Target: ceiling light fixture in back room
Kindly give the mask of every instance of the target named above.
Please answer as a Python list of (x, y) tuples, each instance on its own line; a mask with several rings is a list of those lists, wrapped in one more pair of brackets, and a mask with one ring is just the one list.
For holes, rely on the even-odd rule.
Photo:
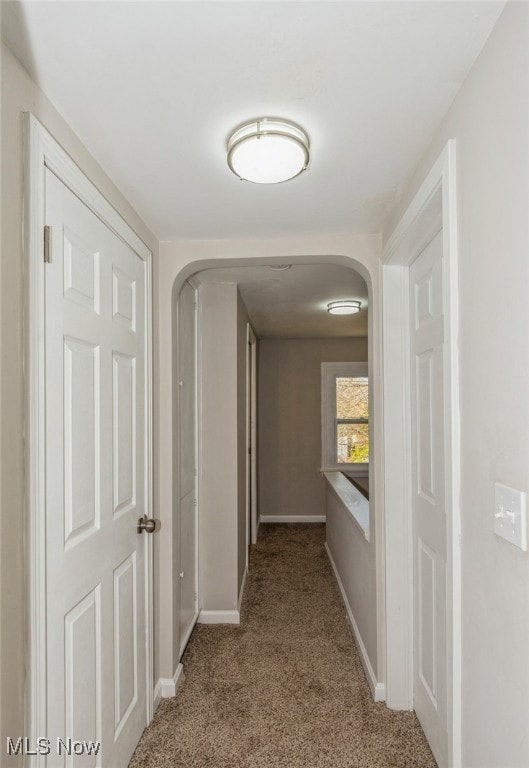
[(361, 302), (356, 300), (343, 300), (337, 301), (330, 302), (327, 306), (327, 311), (332, 314), (339, 315), (351, 315), (359, 312), (361, 307)]
[(277, 118), (260, 118), (243, 123), (232, 133), (227, 144), (227, 161), (230, 168), (240, 179), (260, 184), (274, 184), (293, 179), (307, 169), (310, 158), (310, 145), (307, 133), (298, 125), (290, 121)]

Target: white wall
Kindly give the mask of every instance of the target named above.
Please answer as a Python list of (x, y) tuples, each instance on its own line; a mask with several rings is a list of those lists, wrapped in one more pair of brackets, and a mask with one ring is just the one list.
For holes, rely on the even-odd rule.
[(201, 369), (200, 394), (201, 421), (199, 481), (199, 547), (200, 557), (199, 564), (200, 606), (202, 610), (228, 611), (237, 609), (238, 593), (237, 565), (238, 561), (238, 486), (237, 369), (237, 285), (214, 283), (200, 286), (199, 291), (200, 365)]
[(201, 608), (206, 611), (236, 611), (246, 566), (246, 368), (248, 314), (236, 284), (208, 283), (199, 287), (199, 330), (200, 345), (201, 459), (199, 473), (199, 491), (200, 505), (199, 516), (200, 586)]
[(23, 69), (8, 49), (2, 43), (2, 86), (1, 205), (2, 225), (1, 238), (2, 260), (0, 305), (1, 309), (0, 336), (2, 366), (0, 384), (1, 437), (0, 516), (0, 579), (1, 593), (0, 616), (0, 667), (1, 695), (0, 704), (2, 768), (9, 766), (16, 759), (5, 757), (4, 750), (7, 735), (21, 737), (24, 733), (25, 631), (24, 617), (26, 602), (24, 586), (25, 562), (24, 533), (25, 521), (24, 498), (24, 389), (23, 360), (25, 345), (23, 325), (24, 286), (24, 258), (22, 242), (23, 158), (22, 113), (30, 110), (44, 125), (154, 253), (154, 283), (157, 284), (157, 241), (52, 105)]
[(528, 492), (529, 488), (529, 4), (511, 1), (503, 13), (439, 131), (415, 173), (391, 222), (396, 224), (449, 137), (457, 140), (457, 186), (459, 205), (460, 358), (462, 514), (462, 688), (462, 743), (464, 768), (527, 768), (529, 764), (529, 555), (496, 538), (493, 532), (494, 486), (495, 480)]

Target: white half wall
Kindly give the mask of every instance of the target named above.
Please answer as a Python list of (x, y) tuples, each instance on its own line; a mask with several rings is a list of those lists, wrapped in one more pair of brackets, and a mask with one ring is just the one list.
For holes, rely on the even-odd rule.
[(352, 623), (368, 679), (374, 695), (378, 679), (377, 626), (376, 570), (375, 548), (372, 543), (366, 540), (365, 535), (353, 518), (350, 512), (327, 481), (325, 481), (327, 518), (326, 525), (326, 542), (331, 561), (346, 603), (353, 618)]
[(327, 544), (325, 546), (331, 567), (333, 571), (344, 605), (364, 671), (373, 698), (375, 702), (384, 701), (386, 697), (384, 683), (377, 681), (377, 677), (375, 671), (372, 666), (358, 626), (349, 602), (347, 594), (339, 572), (329, 548)]

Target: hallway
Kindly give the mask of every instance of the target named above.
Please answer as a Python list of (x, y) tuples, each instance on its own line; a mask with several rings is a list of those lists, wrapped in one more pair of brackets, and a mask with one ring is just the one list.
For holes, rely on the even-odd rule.
[(197, 626), (183, 658), (186, 678), (176, 698), (163, 700), (132, 758), (129, 768), (415, 768), (435, 768), (435, 763), (414, 714), (392, 711), (372, 700), (324, 548), (325, 526), (312, 524), (272, 525), (261, 526), (258, 544), (253, 546), (240, 626)]

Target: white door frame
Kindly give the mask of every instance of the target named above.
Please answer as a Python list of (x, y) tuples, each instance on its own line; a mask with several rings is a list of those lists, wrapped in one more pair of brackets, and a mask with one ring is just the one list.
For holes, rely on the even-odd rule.
[(246, 372), (246, 481), (247, 559), (246, 565), (248, 569), (248, 550), (250, 544), (256, 544), (258, 528), (256, 491), (257, 467), (256, 424), (257, 412), (256, 403), (257, 393), (256, 370), (256, 337), (251, 325), (247, 322), (247, 349)]
[(446, 503), (448, 511), (447, 616), (449, 766), (457, 768), (461, 765), (461, 578), (460, 551), (460, 451), (458, 349), (458, 275), (456, 177), (456, 142), (450, 140), (407, 209), (384, 249), (382, 272), (383, 318), (383, 357), (386, 571), (387, 705), (396, 709), (413, 709), (413, 555), (411, 486), (410, 347), (408, 282), (410, 265), (439, 230), (443, 228), (443, 281), (445, 329), (444, 388), (446, 409), (444, 426), (445, 436)]
[[(26, 549), (27, 599), (26, 615), (28, 631), (27, 649), (26, 730), (32, 744), (46, 735), (46, 663), (45, 524), (45, 383), (44, 368), (45, 356), (44, 339), (45, 317), (44, 294), (44, 241), (45, 205), (44, 182), (47, 167), (108, 227), (143, 260), (145, 269), (146, 345), (146, 422), (145, 426), (146, 486), (145, 513), (152, 518), (152, 316), (151, 293), (152, 254), (148, 248), (33, 115), (27, 112), (24, 116), (25, 141), (24, 222), (26, 275), (27, 285), (25, 299), (25, 356), (26, 378), (25, 385), (26, 497), (27, 543)], [(147, 667), (146, 674), (147, 706), (147, 722), (153, 717), (153, 621), (152, 536), (146, 539), (145, 570)], [(35, 756), (31, 763), (35, 767), (45, 765), (43, 756)]]

